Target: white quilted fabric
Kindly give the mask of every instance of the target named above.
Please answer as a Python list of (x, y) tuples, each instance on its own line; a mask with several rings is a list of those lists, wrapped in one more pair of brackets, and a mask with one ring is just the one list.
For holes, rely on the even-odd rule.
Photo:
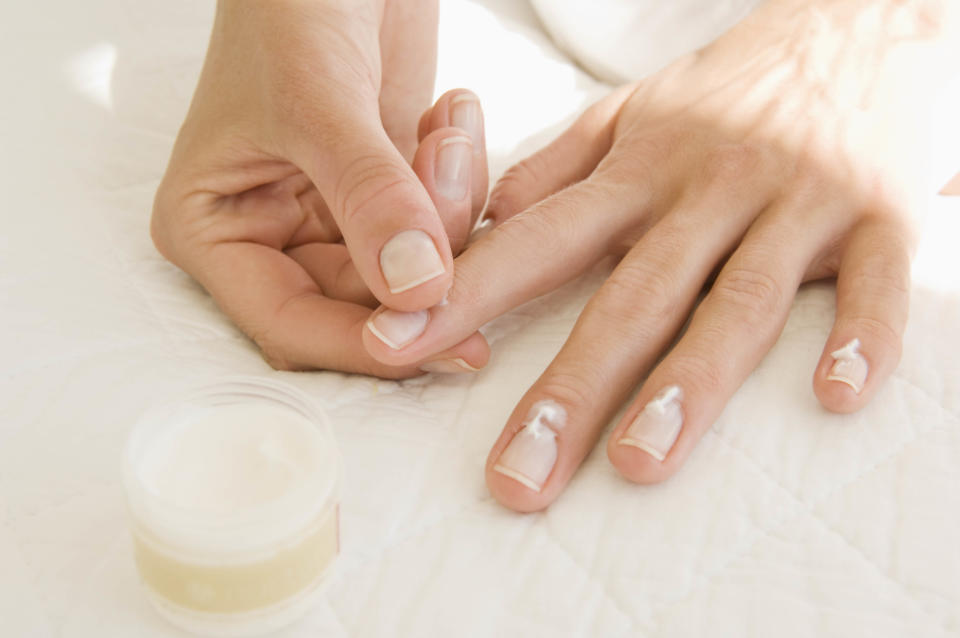
[[(666, 636), (960, 636), (960, 261), (952, 247), (960, 234), (955, 202), (935, 205), (918, 264), (911, 322), (900, 367), (873, 404), (856, 416), (832, 416), (817, 406), (809, 377), (833, 317), (833, 288), (820, 284), (802, 290), (783, 336), (676, 477), (656, 487), (635, 487), (618, 478), (601, 451), (590, 456), (561, 500), (543, 514), (516, 515), (491, 502), (482, 479), (482, 460), (516, 400), (560, 347), (580, 308), (603, 277), (603, 269), (490, 325), (494, 359), (478, 375), (394, 383), (332, 373), (274, 373), (191, 280), (158, 257), (146, 232), (151, 200), (202, 60), (213, 5), (189, 0), (143, 3), (103, 0), (98, 3), (21, 3), (6, 11), (0, 33), (2, 75), (0, 297), (0, 635), (14, 637), (179, 636), (154, 614), (137, 588), (119, 481), (119, 458), (128, 428), (146, 404), (190, 384), (233, 372), (277, 377), (312, 394), (331, 415), (347, 467), (342, 507), (343, 550), (320, 605), (282, 636)], [(525, 4), (510, 0), (444, 0), (439, 90), (468, 84), (485, 98), (494, 174), (548, 139), (583, 106), (606, 91), (555, 50)]]

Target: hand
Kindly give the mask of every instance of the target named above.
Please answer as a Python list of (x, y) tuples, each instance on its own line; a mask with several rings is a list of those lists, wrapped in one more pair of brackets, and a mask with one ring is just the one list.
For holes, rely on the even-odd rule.
[[(198, 280), (237, 325), (257, 343), (269, 364), (282, 369), (326, 368), (396, 378), (419, 374), (420, 360), (394, 366), (375, 361), (361, 345), (361, 330), (377, 302), (409, 312), (439, 303), (452, 283), (452, 258), (462, 247), (486, 196), (487, 180), (482, 115), (477, 97), (463, 89), (447, 93), (427, 112), (435, 68), (436, 2), (429, 0), (397, 1), (277, 0), (269, 2), (220, 2), (203, 72), (155, 201), (151, 232), (159, 251)], [(477, 333), (436, 358), (482, 367), (488, 356), (487, 343)]]
[[(816, 395), (830, 411), (856, 411), (872, 397), (897, 364), (906, 317), (914, 223), (911, 214), (925, 142), (921, 122), (935, 68), (918, 75), (913, 64), (938, 33), (936, 18), (917, 11), (916, 3), (773, 1), (707, 48), (597, 103), (551, 145), (507, 172), (491, 196), (488, 216), (498, 225), (459, 258), (448, 304), (432, 309), (421, 338), (398, 350), (387, 346), (368, 330), (363, 341), (376, 359), (398, 365), (450, 347), (488, 320), (573, 278), (607, 255), (626, 255), (583, 312), (562, 350), (517, 406), (487, 460), (487, 482), (496, 499), (521, 512), (542, 509), (555, 499), (639, 381), (647, 378), (608, 439), (607, 456), (627, 479), (643, 483), (661, 481), (677, 470), (732, 395), (778, 338), (801, 282), (837, 276), (837, 318), (813, 376)], [(691, 312), (689, 327), (671, 347)], [(709, 291), (697, 307), (697, 299), (705, 284)]]

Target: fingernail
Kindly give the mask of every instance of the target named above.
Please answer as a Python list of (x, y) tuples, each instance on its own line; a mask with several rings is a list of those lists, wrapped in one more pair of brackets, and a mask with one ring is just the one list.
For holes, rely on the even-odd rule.
[(511, 441), (501, 454), (493, 469), (498, 472), (519, 482), (536, 492), (540, 492), (556, 462), (558, 450), (556, 438), (558, 432), (566, 423), (566, 410), (553, 400), (541, 400), (534, 404), (528, 413), (521, 430), (515, 434)]
[(450, 99), (450, 125), (464, 131), (470, 136), (473, 143), (473, 153), (479, 153), (482, 146), (483, 136), (481, 107), (477, 99), (470, 95), (462, 94)]
[(406, 230), (395, 235), (383, 247), (380, 254), (380, 263), (382, 272), (391, 293), (398, 293), (408, 290), (444, 274), (445, 270), (442, 260), (431, 237), (421, 230)]
[(862, 391), (868, 374), (869, 367), (865, 358), (860, 354), (859, 349), (861, 344), (858, 338), (855, 338), (841, 348), (831, 353), (835, 362), (826, 380), (841, 382), (848, 385), (858, 394)]
[(444, 198), (453, 201), (461, 201), (468, 193), (471, 168), (471, 139), (464, 136), (453, 136), (440, 141), (436, 149), (435, 176), (437, 189)]
[(425, 372), (448, 374), (455, 374), (469, 372), (475, 372), (479, 370), (471, 365), (461, 358), (452, 358), (454, 359), (437, 360), (428, 362), (421, 364), (420, 369)]
[(660, 391), (643, 409), (634, 419), (618, 443), (639, 448), (660, 461), (664, 460), (677, 439), (683, 423), (683, 413), (681, 405), (683, 394), (680, 386), (672, 385)]
[(401, 312), (387, 309), (368, 320), (367, 325), (372, 333), (392, 349), (400, 349), (417, 339), (425, 331), (429, 318), (429, 311), (425, 310), (414, 312)]

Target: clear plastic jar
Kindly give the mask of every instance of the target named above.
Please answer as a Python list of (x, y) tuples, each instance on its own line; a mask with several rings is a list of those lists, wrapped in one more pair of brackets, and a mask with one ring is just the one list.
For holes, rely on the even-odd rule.
[(125, 450), (123, 475), (134, 543), (135, 560), (150, 601), (170, 622), (192, 633), (215, 636), (247, 636), (270, 632), (296, 620), (309, 608), (330, 565), (339, 550), (338, 504), (341, 467), (335, 440), (323, 414), (299, 391), (271, 380), (238, 377), (198, 389), (177, 400), (148, 411), (134, 427)]

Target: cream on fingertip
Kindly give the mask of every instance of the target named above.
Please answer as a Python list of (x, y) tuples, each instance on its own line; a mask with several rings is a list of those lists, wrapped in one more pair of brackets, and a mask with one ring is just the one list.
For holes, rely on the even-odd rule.
[(567, 414), (565, 409), (553, 400), (548, 399), (537, 402), (530, 408), (521, 428), (503, 451), (493, 468), (496, 472), (513, 479), (539, 494), (552, 471), (558, 456), (557, 434), (566, 424)]
[(849, 386), (859, 395), (863, 389), (869, 372), (869, 366), (866, 360), (860, 352), (861, 343), (858, 338), (854, 338), (841, 348), (830, 353), (834, 363), (828, 375), (827, 380), (843, 383)]
[(618, 442), (620, 444), (639, 448), (660, 461), (664, 460), (672, 448), (682, 428), (684, 417), (682, 407), (683, 393), (678, 385), (670, 385), (659, 392), (634, 419)]

